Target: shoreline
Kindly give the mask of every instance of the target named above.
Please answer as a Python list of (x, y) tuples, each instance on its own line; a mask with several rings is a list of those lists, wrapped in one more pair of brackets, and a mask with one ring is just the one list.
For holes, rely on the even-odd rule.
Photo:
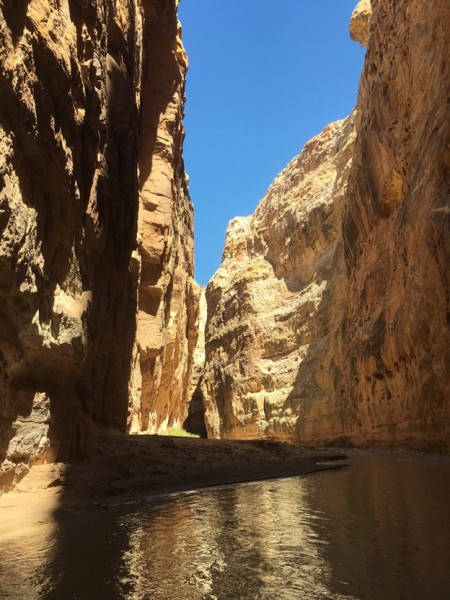
[(346, 454), (330, 449), (307, 448), (270, 440), (245, 441), (227, 440), (211, 440), (183, 437), (109, 434), (97, 436), (91, 458), (75, 463), (59, 463), (35, 466), (13, 489), (0, 495), (0, 539), (30, 535), (39, 528), (52, 526), (55, 522), (76, 511), (111, 509), (123, 504), (148, 501), (179, 493), (193, 492), (235, 484), (305, 475), (321, 471), (328, 471), (347, 466), (336, 462), (347, 459)]
[(162, 500), (175, 494), (194, 493), (225, 486), (308, 475), (323, 471), (332, 471), (358, 463), (359, 457), (388, 455), (432, 459), (447, 461), (450, 456), (433, 453), (425, 453), (401, 449), (359, 448), (316, 448), (297, 446), (290, 443), (271, 440), (238, 441), (234, 440), (213, 440), (168, 436), (104, 434), (95, 438), (92, 452), (88, 459), (73, 463), (59, 463), (35, 466), (25, 478), (11, 491), (0, 494), (0, 541), (44, 534), (61, 521), (78, 512), (105, 510), (113, 510), (125, 505)]
[[(339, 470), (348, 466), (346, 462), (345, 464), (323, 465), (318, 464), (314, 467), (297, 469), (292, 469), (276, 474), (249, 474), (244, 478), (240, 478), (240, 476), (226, 475), (219, 480), (215, 480), (205, 483), (199, 483), (195, 485), (187, 484), (182, 484), (175, 486), (164, 486), (157, 490), (150, 492), (137, 492), (134, 494), (129, 494), (121, 495), (110, 498), (100, 498), (101, 502), (90, 505), (77, 506), (73, 509), (99, 509), (120, 506), (126, 504), (131, 504), (151, 501), (155, 499), (172, 497), (179, 494), (196, 493), (244, 484), (275, 480), (314, 474), (319, 472)], [(347, 460), (347, 457), (342, 457), (342, 460)]]

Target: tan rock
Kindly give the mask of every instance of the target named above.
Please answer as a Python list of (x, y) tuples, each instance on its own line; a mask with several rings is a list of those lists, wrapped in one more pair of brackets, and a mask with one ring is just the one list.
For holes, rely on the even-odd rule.
[(350, 36), (352, 40), (360, 42), (361, 47), (366, 47), (368, 43), (370, 19), (372, 12), (371, 0), (360, 0), (352, 14), (350, 22)]
[(184, 84), (187, 61), (180, 39), (175, 0), (112, 0), (108, 2), (33, 0), (18, 3), (0, 0), (0, 457), (8, 483), (37, 461), (71, 457), (87, 451), (90, 423), (126, 431), (132, 421), (137, 429), (148, 429), (149, 407), (161, 410), (163, 420), (182, 420), (188, 406), (186, 393), (195, 341), (196, 289), (193, 280), (193, 217), (182, 160)]
[(182, 427), (192, 433), (205, 437), (207, 436), (205, 417), (205, 406), (202, 388), (202, 384), (205, 365), (205, 332), (207, 317), (206, 289), (203, 285), (200, 289), (200, 294), (198, 320), (197, 326), (198, 336), (193, 358), (193, 365), (188, 395), (189, 398), (188, 415)]
[(347, 401), (349, 417), (345, 425), (357, 443), (399, 443), (422, 449), (450, 450), (450, 270), (450, 237), (449, 233), (450, 191), (450, 116), (448, 100), (450, 73), (450, 4), (445, 0), (430, 2), (413, 0), (393, 9), (392, 3), (382, 0), (374, 4), (373, 21), (376, 34), (369, 42), (358, 102), (358, 136), (351, 173), (343, 229), (349, 284), (348, 308), (343, 325), (343, 394)]
[(416, 0), (395, 7), (387, 0), (374, 2), (369, 43), (354, 121), (357, 139), (354, 143), (352, 120), (329, 126), (279, 175), (252, 217), (232, 221), (228, 230), (223, 262), (207, 289), (208, 314), (204, 387), (210, 435), (240, 438), (269, 437), (290, 438), (306, 444), (333, 442), (407, 447), (425, 450), (449, 451), (450, 429), (450, 271), (449, 200), (450, 140), (448, 96), (450, 41), (450, 5), (444, 0), (432, 3)]
[(197, 334), (198, 290), (193, 278), (193, 213), (182, 159), (184, 94), (187, 60), (180, 38), (181, 32), (177, 18), (176, 5), (171, 3), (169, 11), (164, 2), (144, 3), (145, 15), (144, 38), (147, 42), (142, 95), (139, 165), (140, 176), (139, 185), (138, 255), (139, 271), (137, 340), (131, 385), (131, 432), (145, 431), (152, 433), (166, 430), (167, 426), (181, 426), (186, 416), (189, 397), (188, 389)]
[(273, 437), (296, 439), (299, 417), (306, 403), (314, 403), (319, 414), (332, 410), (333, 389), (330, 381), (323, 378), (323, 370), (328, 368), (332, 359), (326, 351), (342, 319), (343, 304), (329, 305), (330, 290), (340, 289), (343, 269), (342, 248), (339, 244), (342, 208), (348, 170), (354, 141), (353, 118), (327, 126), (324, 132), (309, 142), (304, 149), (276, 179), (252, 216), (231, 221), (227, 233), (222, 265), (207, 287), (208, 319), (206, 334), (206, 365), (202, 384), (207, 412), (207, 422), (210, 436), (244, 438)]
[(199, 305), (197, 329), (198, 333), (197, 341), (193, 356), (193, 364), (189, 390), (189, 397), (191, 398), (199, 384), (204, 371), (205, 361), (205, 332), (207, 317), (206, 286), (199, 286)]

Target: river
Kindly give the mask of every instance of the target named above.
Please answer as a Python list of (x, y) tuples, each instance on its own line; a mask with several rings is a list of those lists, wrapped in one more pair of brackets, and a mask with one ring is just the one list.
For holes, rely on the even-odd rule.
[(173, 600), (257, 600), (450, 600), (450, 457), (381, 452), (365, 453), (353, 452), (347, 468), (300, 477), (242, 484), (157, 498), (90, 511), (71, 512), (57, 516), (52, 524), (28, 535), (19, 535), (0, 546), (0, 598), (81, 600), (150, 599)]

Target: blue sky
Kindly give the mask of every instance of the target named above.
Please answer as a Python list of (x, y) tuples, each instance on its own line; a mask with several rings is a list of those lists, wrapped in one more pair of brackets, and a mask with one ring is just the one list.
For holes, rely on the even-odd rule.
[(227, 224), (234, 216), (251, 214), (274, 178), (302, 148), (305, 142), (321, 131), (326, 124), (349, 115), (355, 104), (359, 79), (365, 52), (349, 38), (348, 23), (357, 0), (196, 0), (182, 0), (179, 9), (184, 41), (190, 61), (187, 85), (185, 160), (195, 213), (196, 280), (205, 286), (220, 264)]

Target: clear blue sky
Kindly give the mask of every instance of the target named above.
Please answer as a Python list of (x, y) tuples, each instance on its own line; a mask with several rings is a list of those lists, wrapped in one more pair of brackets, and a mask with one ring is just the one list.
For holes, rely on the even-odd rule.
[(190, 63), (187, 85), (185, 160), (195, 212), (196, 279), (201, 284), (206, 284), (220, 265), (226, 228), (229, 220), (236, 216), (251, 214), (274, 178), (302, 148), (305, 142), (321, 131), (326, 124), (349, 115), (355, 104), (359, 79), (365, 52), (349, 38), (348, 28), (350, 16), (358, 0), (183, 0), (180, 5), (180, 17), (183, 27), (184, 40)]

